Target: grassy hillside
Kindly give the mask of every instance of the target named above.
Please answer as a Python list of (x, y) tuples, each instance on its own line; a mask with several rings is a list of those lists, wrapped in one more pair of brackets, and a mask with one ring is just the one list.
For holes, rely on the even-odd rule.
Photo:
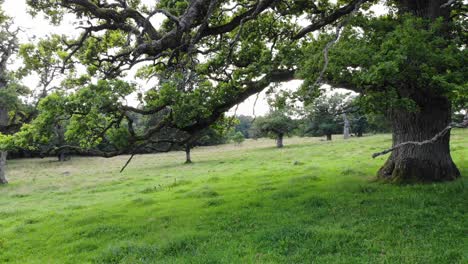
[(194, 149), (192, 158), (195, 164), (183, 165), (184, 153), (178, 152), (165, 154), (137, 156), (124, 173), (117, 173), (128, 157), (124, 156), (110, 159), (96, 158), (75, 158), (62, 164), (50, 159), (16, 160), (9, 162), (8, 173), (11, 184), (0, 188), (0, 262), (27, 263), (468, 263), (468, 131), (457, 130), (452, 138), (452, 156), (465, 177), (455, 182), (441, 184), (397, 186), (373, 182), (373, 175), (388, 156), (371, 159), (370, 154), (390, 146), (391, 140), (389, 135), (325, 142), (316, 138), (298, 139), (285, 139), (285, 149), (275, 149), (273, 140), (245, 141), (242, 146), (229, 145)]

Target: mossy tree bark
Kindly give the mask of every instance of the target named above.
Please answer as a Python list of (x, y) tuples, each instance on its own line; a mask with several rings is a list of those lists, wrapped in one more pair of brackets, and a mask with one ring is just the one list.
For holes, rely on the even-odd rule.
[[(460, 176), (459, 171), (451, 158), (449, 145), (450, 133), (447, 133), (444, 137), (434, 143), (426, 144), (421, 146), (407, 145), (394, 150), (384, 165), (378, 172), (378, 177), (385, 180), (393, 182), (423, 182), (446, 181), (454, 180)], [(393, 128), (393, 146), (404, 142), (413, 141), (419, 142), (430, 139), (449, 125), (451, 118), (451, 109), (449, 100), (441, 96), (439, 97), (426, 97), (424, 104), (419, 104), (419, 111), (413, 112), (401, 110), (396, 111), (391, 115)]]

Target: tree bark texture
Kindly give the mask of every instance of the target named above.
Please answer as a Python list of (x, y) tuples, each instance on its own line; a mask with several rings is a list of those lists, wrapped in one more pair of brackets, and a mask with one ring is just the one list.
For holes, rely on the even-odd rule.
[(284, 146), (283, 143), (283, 139), (284, 135), (283, 134), (279, 134), (277, 135), (276, 144), (277, 148), (282, 148)]
[(343, 118), (344, 124), (343, 135), (344, 139), (346, 139), (350, 138), (350, 123), (348, 118), (347, 117), (346, 113), (343, 113)]
[[(447, 133), (442, 139), (430, 144), (426, 144), (422, 146), (408, 145), (394, 150), (384, 165), (378, 172), (379, 178), (393, 182), (422, 182), (445, 181), (453, 180), (459, 177), (460, 173), (453, 161), (450, 154), (449, 142), (451, 133)], [(419, 111), (414, 112), (410, 112), (402, 110), (397, 110), (391, 114), (393, 130), (393, 146), (408, 141), (423, 141), (431, 138), (449, 125), (451, 118), (451, 106), (449, 100), (443, 96), (433, 97), (428, 96), (420, 107)]]
[(191, 149), (190, 145), (186, 145), (185, 147), (186, 159), (185, 163), (187, 164), (192, 163), (191, 158)]
[(5, 151), (1, 151), (0, 154), (0, 184), (7, 184), (8, 182), (8, 180), (6, 178), (6, 164), (7, 152)]

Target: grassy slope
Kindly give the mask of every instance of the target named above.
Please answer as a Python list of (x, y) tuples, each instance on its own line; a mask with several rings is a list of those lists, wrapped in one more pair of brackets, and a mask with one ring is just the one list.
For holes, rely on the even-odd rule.
[(90, 158), (75, 158), (63, 164), (45, 159), (10, 161), (9, 166), (10, 185), (0, 188), (0, 262), (39, 263), (282, 263), (468, 263), (467, 219), (468, 205), (468, 131), (455, 131), (451, 146), (454, 159), (465, 177), (453, 183), (406, 186), (395, 186), (372, 182), (373, 176), (386, 157), (371, 160), (370, 154), (390, 145), (390, 136), (376, 136), (324, 142), (317, 139), (285, 139), (285, 149), (274, 149), (272, 140), (246, 141), (241, 147), (229, 146), (196, 149), (193, 154), (194, 165), (182, 165), (184, 155), (180, 153), (138, 156), (123, 174), (117, 172), (127, 157), (117, 157), (112, 159)]

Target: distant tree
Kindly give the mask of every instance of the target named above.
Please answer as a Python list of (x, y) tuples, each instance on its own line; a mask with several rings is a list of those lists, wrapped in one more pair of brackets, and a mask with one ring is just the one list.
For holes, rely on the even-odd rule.
[[(343, 111), (343, 117), (344, 121), (348, 120), (350, 132), (354, 133), (354, 135), (358, 137), (362, 137), (364, 133), (368, 132), (369, 126), (367, 119), (367, 115), (371, 113), (366, 113), (367, 108), (361, 106), (361, 97), (353, 97), (349, 102), (345, 104)], [(345, 124), (346, 127), (346, 121)]]
[(362, 115), (359, 113), (355, 113), (357, 114), (352, 114), (350, 118), (351, 130), (357, 137), (362, 137), (365, 132), (367, 132), (368, 128), (368, 124), (366, 115)]
[(235, 131), (237, 131), (241, 132), (244, 136), (246, 138), (250, 138), (251, 136), (249, 132), (253, 122), (254, 118), (250, 116), (240, 115), (236, 117), (239, 121), (239, 122), (235, 127)]
[(259, 117), (255, 120), (253, 125), (253, 129), (257, 135), (268, 136), (272, 137), (276, 139), (276, 145), (279, 149), (283, 147), (283, 139), (285, 135), (289, 135), (295, 127), (295, 122), (283, 111), (278, 110), (269, 113), (269, 114), (263, 117)]
[(384, 115), (380, 113), (366, 113), (365, 116), (366, 121), (368, 124), (368, 128), (369, 132), (376, 133), (388, 133), (392, 131), (391, 123), (389, 119)]
[(294, 107), (293, 106), (294, 102), (290, 93), (286, 91), (281, 91), (274, 94), (274, 90), (267, 91), (267, 98), (270, 108), (270, 112), (266, 116), (257, 118), (253, 125), (254, 134), (272, 137), (276, 139), (276, 145), (279, 149), (283, 147), (283, 139), (285, 135), (290, 135), (296, 127), (296, 122), (293, 121), (291, 117), (294, 111)]
[[(73, 64), (63, 62), (67, 55), (61, 37), (57, 35), (53, 35), (48, 38), (39, 40), (36, 44), (29, 43), (21, 45), (19, 49), (18, 54), (23, 63), (17, 74), (21, 77), (25, 77), (32, 74), (36, 74), (39, 78), (39, 82), (33, 94), (35, 98), (35, 103), (34, 107), (35, 115), (37, 114), (37, 108), (40, 101), (53, 91), (61, 90), (56, 85), (61, 84), (58, 81), (62, 75), (63, 70), (73, 70)], [(62, 118), (61, 114), (56, 112), (56, 117), (48, 120), (50, 122), (46, 126), (54, 136), (42, 146), (42, 150), (52, 147), (58, 147), (65, 144), (66, 119)], [(58, 160), (63, 162), (67, 159), (66, 154), (66, 150), (62, 149), (57, 154)]]
[(239, 131), (237, 132), (236, 132), (230, 137), (232, 141), (236, 143), (238, 145), (240, 145), (245, 139), (244, 135)]
[(225, 131), (221, 131), (211, 126), (210, 127), (206, 129), (201, 132), (201, 136), (197, 139), (196, 140), (193, 145), (196, 146), (210, 146), (222, 144), (226, 143), (228, 140), (228, 136), (226, 132)]
[[(63, 162), (67, 159), (65, 150), (60, 149), (60, 147), (66, 144), (72, 144), (70, 141), (66, 142), (66, 127), (69, 123), (70, 116), (55, 108), (59, 108), (65, 104), (63, 93), (59, 92), (55, 92), (49, 96), (41, 99), (34, 108), (35, 119), (28, 124), (24, 124), (21, 130), (15, 136), (17, 139), (15, 143), (16, 147), (33, 153), (35, 152), (39, 152), (41, 156), (56, 154), (59, 161)], [(48, 110), (54, 109), (54, 114)]]
[(332, 134), (342, 133), (342, 116), (345, 100), (349, 96), (346, 94), (341, 94), (335, 93), (331, 95), (325, 94), (317, 98), (310, 104), (304, 107), (304, 113), (306, 122), (305, 127), (305, 134), (310, 134), (314, 136), (320, 136), (325, 135), (327, 140), (332, 140)]
[(187, 164), (192, 163), (191, 156), (191, 149), (192, 147), (190, 143), (186, 143), (188, 144), (185, 144), (184, 148), (186, 155), (186, 159), (185, 163)]

